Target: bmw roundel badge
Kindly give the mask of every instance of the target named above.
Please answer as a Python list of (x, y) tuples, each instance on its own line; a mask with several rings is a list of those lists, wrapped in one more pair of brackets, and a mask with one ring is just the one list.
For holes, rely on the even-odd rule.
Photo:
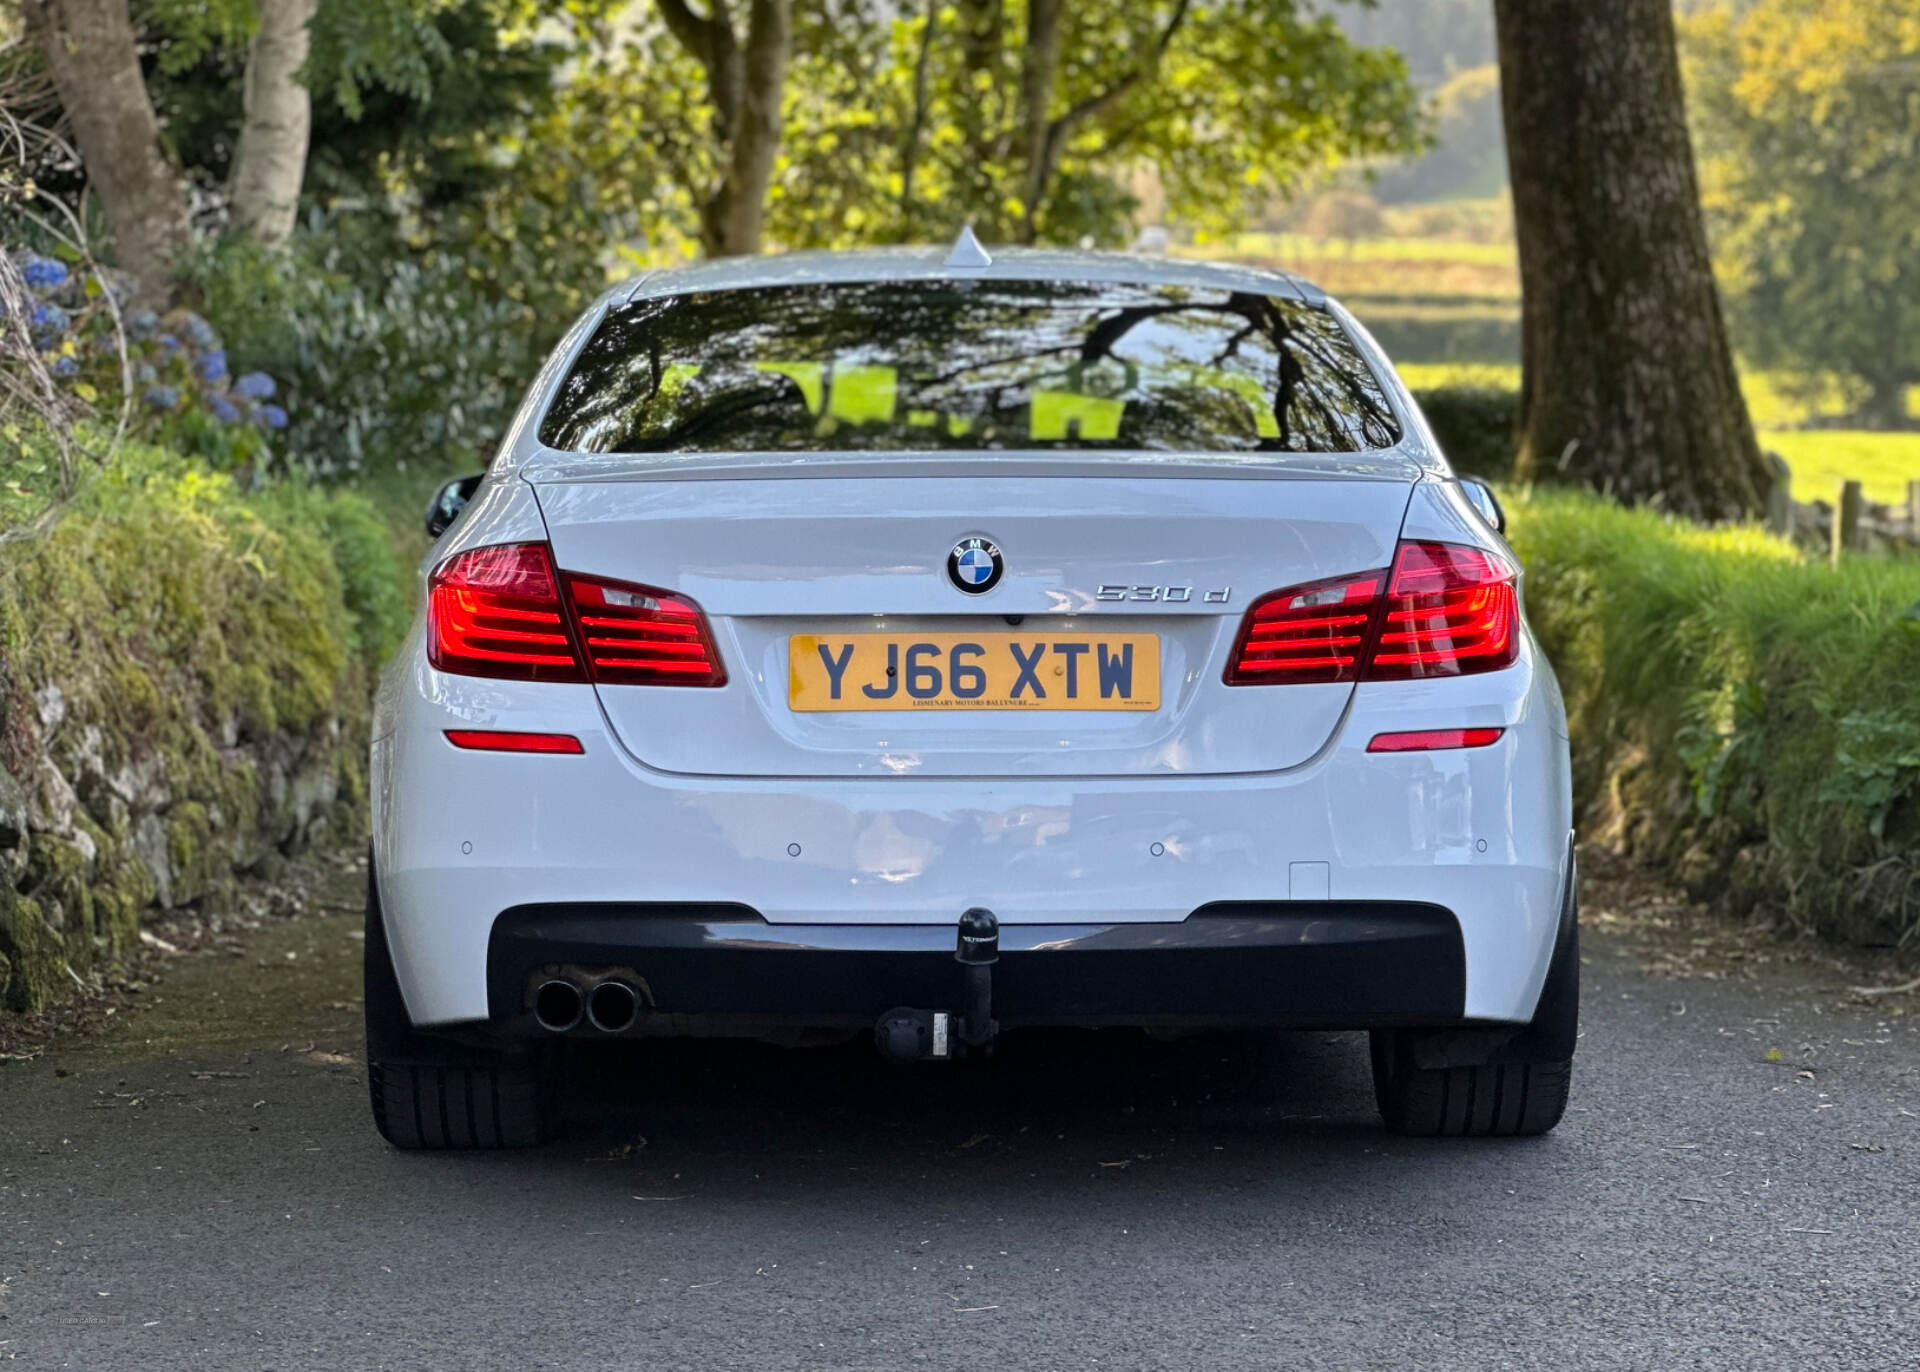
[(949, 555), (947, 566), (949, 578), (958, 589), (969, 594), (979, 594), (989, 591), (1000, 581), (1003, 571), (1002, 555), (996, 545), (986, 538), (969, 537), (958, 542)]

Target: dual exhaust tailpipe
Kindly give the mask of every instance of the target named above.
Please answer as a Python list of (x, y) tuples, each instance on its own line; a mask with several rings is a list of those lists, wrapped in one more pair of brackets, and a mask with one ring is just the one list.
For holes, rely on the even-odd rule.
[(553, 1033), (565, 1033), (573, 1030), (584, 1020), (598, 1031), (609, 1034), (621, 1034), (631, 1028), (637, 1019), (640, 1007), (639, 995), (632, 985), (617, 979), (602, 980), (587, 988), (570, 979), (556, 978), (542, 983), (536, 990), (533, 1000), (534, 1017), (541, 1028)]

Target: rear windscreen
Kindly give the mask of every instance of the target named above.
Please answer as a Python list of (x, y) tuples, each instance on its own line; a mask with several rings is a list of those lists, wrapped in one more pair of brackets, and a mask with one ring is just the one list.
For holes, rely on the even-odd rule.
[(1401, 435), (1382, 387), (1341, 325), (1324, 309), (1260, 294), (1124, 283), (947, 280), (829, 284), (687, 293), (614, 306), (579, 355), (543, 420), (540, 439), (551, 448), (596, 453), (1061, 449), (1256, 452), (1346, 452), (1391, 447)]

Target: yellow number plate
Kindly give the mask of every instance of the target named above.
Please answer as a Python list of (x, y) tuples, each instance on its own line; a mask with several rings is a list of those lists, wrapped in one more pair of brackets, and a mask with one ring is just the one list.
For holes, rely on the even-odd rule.
[(1151, 634), (1053, 635), (1025, 633), (932, 634), (916, 635), (873, 633), (842, 635), (792, 635), (789, 641), (789, 705), (797, 712), (900, 710), (1156, 710), (1160, 705), (1159, 637)]

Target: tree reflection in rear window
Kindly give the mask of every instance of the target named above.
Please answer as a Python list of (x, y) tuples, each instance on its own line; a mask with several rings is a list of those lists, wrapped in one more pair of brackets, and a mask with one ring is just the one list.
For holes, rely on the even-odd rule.
[(945, 280), (847, 283), (696, 292), (615, 305), (583, 349), (542, 421), (541, 441), (551, 448), (592, 453), (1059, 449), (1209, 452), (1348, 452), (1392, 447), (1401, 436), (1387, 396), (1344, 328), (1325, 309), (1262, 294), (1121, 283)]

